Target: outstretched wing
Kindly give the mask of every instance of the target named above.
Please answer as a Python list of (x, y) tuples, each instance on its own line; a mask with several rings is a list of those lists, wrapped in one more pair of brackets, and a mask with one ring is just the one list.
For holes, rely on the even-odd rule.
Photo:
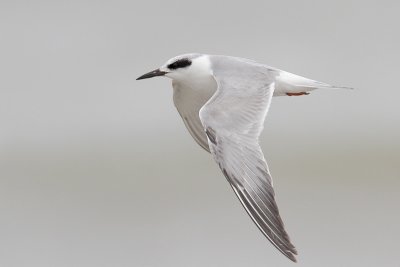
[(202, 90), (194, 90), (186, 85), (182, 84), (175, 81), (172, 83), (174, 91), (173, 95), (174, 103), (179, 113), (183, 120), (186, 127), (191, 135), (198, 144), (204, 149), (209, 152), (210, 152), (206, 135), (199, 117), (199, 111), (202, 107), (212, 96), (215, 93), (217, 85), (216, 84), (211, 88), (205, 88)]
[(268, 68), (231, 58), (213, 56), (212, 60), (214, 77), (218, 85), (217, 93), (200, 109), (200, 118), (206, 132), (210, 149), (213, 156), (247, 212), (265, 236), (285, 255), (292, 261), (296, 261), (295, 257), (297, 253), (286, 232), (275, 201), (273, 186), (269, 170), (258, 142), (258, 138), (263, 128), (263, 124), (269, 107), (274, 90), (274, 74), (269, 72)]

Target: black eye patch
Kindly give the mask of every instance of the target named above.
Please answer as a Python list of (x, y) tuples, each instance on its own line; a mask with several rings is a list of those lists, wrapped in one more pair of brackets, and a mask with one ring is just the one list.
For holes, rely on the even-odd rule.
[(188, 66), (191, 65), (192, 62), (188, 59), (180, 59), (176, 61), (175, 62), (168, 65), (167, 67), (170, 69), (174, 69), (183, 68)]

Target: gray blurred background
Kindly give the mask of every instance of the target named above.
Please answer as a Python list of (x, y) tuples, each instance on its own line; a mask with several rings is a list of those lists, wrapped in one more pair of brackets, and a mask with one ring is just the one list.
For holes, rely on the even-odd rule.
[[(151, 267), (160, 266), (400, 266), (398, 255), (400, 232), (400, 140), (400, 90), (398, 82), (400, 47), (398, 1), (268, 1), (238, 3), (206, 0), (196, 1), (13, 1), (1, 0), (0, 8), (0, 266), (80, 267), (127, 266)], [(246, 214), (214, 162), (190, 137), (172, 103), (171, 81), (162, 78), (137, 82), (136, 77), (159, 66), (171, 57), (188, 52), (232, 55), (253, 59), (306, 77), (333, 84), (353, 87), (357, 90), (318, 91), (306, 97), (275, 97), (260, 141), (272, 171), (279, 206), (288, 231), (299, 252), (298, 264), (294, 265), (276, 250), (262, 235)]]

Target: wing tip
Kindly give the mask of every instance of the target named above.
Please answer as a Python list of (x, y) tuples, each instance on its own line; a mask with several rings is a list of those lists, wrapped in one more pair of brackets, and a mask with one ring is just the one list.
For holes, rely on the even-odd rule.
[(295, 263), (297, 263), (297, 260), (295, 256), (293, 255), (295, 254), (290, 253), (289, 252), (286, 256), (292, 261)]
[(296, 255), (298, 255), (298, 253), (296, 249), (293, 245), (294, 244), (288, 243), (290, 244), (290, 248), (286, 250), (283, 250), (279, 248), (277, 249), (284, 254), (287, 258), (296, 263), (297, 262)]

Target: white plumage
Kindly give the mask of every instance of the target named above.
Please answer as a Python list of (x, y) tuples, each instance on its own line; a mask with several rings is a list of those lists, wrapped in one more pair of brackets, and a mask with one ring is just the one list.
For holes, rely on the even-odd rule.
[(272, 179), (266, 162), (258, 141), (271, 102), (272, 96), (297, 95), (304, 95), (316, 89), (341, 88), (309, 79), (293, 74), (246, 59), (224, 56), (196, 54), (186, 54), (171, 59), (160, 68), (137, 79), (142, 79), (157, 76), (166, 76), (172, 79), (174, 92), (173, 97), (175, 105), (191, 135), (200, 146), (212, 154), (215, 160), (247, 212), (261, 231), (279, 251), (294, 262), (297, 252), (286, 232), (275, 201)]

